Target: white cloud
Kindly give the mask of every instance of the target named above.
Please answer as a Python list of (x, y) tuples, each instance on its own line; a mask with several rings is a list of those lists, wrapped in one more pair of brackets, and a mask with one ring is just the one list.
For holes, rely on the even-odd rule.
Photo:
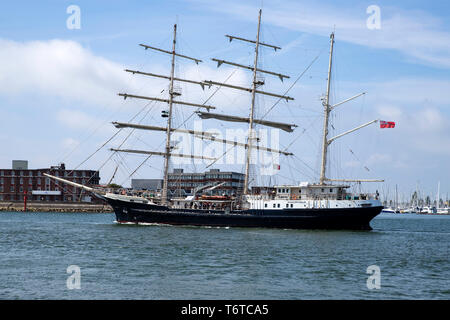
[[(390, 6), (381, 6), (381, 29), (371, 30), (367, 28), (366, 22), (369, 17), (364, 6), (358, 5), (351, 8), (345, 8), (335, 5), (318, 4), (308, 1), (264, 1), (263, 22), (297, 31), (318, 35), (327, 36), (335, 29), (337, 35), (340, 40), (374, 48), (389, 49), (397, 50), (412, 59), (425, 64), (450, 68), (450, 33), (442, 28), (443, 22), (439, 19), (425, 12), (416, 10), (404, 10)], [(213, 1), (195, 1), (208, 7), (212, 10), (227, 13), (247, 20), (256, 21), (257, 17), (258, 5), (245, 4), (229, 2), (225, 6)]]
[(0, 94), (7, 96), (21, 95), (31, 93), (47, 96), (64, 98), (77, 103), (82, 102), (102, 104), (111, 103), (113, 97), (111, 93), (126, 86), (127, 78), (120, 65), (95, 55), (75, 41), (59, 40), (20, 42), (5, 40), (0, 40)]

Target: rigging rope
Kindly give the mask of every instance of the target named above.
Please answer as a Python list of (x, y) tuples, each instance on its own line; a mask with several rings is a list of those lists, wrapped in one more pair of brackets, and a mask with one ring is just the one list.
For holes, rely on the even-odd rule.
[[(173, 130), (176, 130), (180, 128), (191, 118), (195, 115), (197, 110), (198, 112), (201, 108), (200, 107), (195, 110), (195, 111), (191, 113), (191, 115), (176, 128)], [(204, 101), (202, 105), (205, 105), (222, 87), (223, 86), (218, 86), (218, 88)], [(126, 179), (132, 178), (130, 177), (152, 156), (150, 155), (131, 173)], [(225, 83), (232, 77), (237, 70), (236, 68), (227, 78), (224, 82)], [(159, 147), (165, 143), (166, 142), (162, 142), (159, 146)]]
[[(303, 76), (310, 68), (319, 57), (322, 54), (323, 50), (312, 60), (312, 61), (307, 67), (292, 84), (284, 93), (283, 95), (286, 95), (295, 85)], [(261, 120), (263, 120), (268, 114), (283, 98), (281, 96), (263, 116), (262, 116)]]

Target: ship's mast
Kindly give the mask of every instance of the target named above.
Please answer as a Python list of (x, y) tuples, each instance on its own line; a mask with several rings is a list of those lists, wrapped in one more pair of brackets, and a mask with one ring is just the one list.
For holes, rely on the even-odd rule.
[(169, 96), (169, 108), (167, 124), (166, 139), (166, 144), (165, 151), (166, 151), (164, 163), (164, 171), (163, 186), (161, 200), (162, 204), (167, 204), (168, 179), (169, 168), (170, 152), (171, 145), (170, 141), (172, 125), (172, 117), (173, 97), (174, 93), (173, 88), (174, 78), (175, 60), (176, 38), (176, 32), (177, 26), (175, 23), (174, 27), (173, 40), (172, 52), (171, 71), (170, 77)]
[(320, 180), (320, 184), (325, 184), (326, 174), (326, 165), (328, 145), (329, 145), (328, 140), (328, 131), (329, 121), (330, 107), (329, 100), (331, 79), (332, 61), (333, 50), (334, 38), (334, 32), (330, 36), (330, 51), (328, 73), (327, 84), (327, 88), (325, 100), (323, 101), (324, 111), (324, 122), (323, 131), (322, 154), (321, 169)]
[(172, 153), (171, 146), (171, 133), (175, 131), (180, 131), (194, 135), (205, 136), (211, 135), (206, 132), (202, 132), (191, 130), (181, 130), (172, 128), (173, 106), (175, 104), (208, 109), (206, 110), (215, 109), (215, 107), (203, 104), (199, 104), (174, 100), (174, 97), (181, 94), (174, 91), (174, 81), (198, 84), (204, 89), (205, 83), (186, 79), (174, 78), (175, 68), (175, 57), (179, 57), (193, 61), (197, 64), (202, 60), (183, 55), (176, 52), (176, 38), (177, 26), (175, 23), (173, 31), (173, 38), (172, 51), (162, 49), (143, 44), (139, 44), (146, 49), (151, 49), (171, 55), (171, 69), (170, 76), (161, 75), (135, 70), (124, 69), (129, 73), (167, 79), (170, 81), (169, 88), (169, 99), (163, 99), (156, 97), (152, 97), (142, 96), (124, 93), (118, 93), (125, 98), (135, 98), (168, 103), (168, 112), (163, 116), (167, 117), (167, 127), (145, 126), (137, 124), (112, 122), (118, 128), (130, 128), (146, 130), (161, 131), (166, 131), (165, 152), (150, 151), (142, 150), (120, 149), (110, 149), (115, 152), (121, 152), (143, 154), (164, 156), (164, 170), (163, 185), (161, 199), (162, 204), (168, 204), (168, 186), (169, 162), (171, 157), (182, 157), (195, 159), (216, 160), (215, 158), (204, 157), (199, 155), (193, 155)]
[(327, 88), (326, 95), (323, 99), (322, 103), (324, 108), (324, 119), (323, 130), (322, 151), (321, 168), (319, 184), (322, 185), (326, 184), (326, 181), (356, 182), (382, 182), (385, 180), (377, 179), (330, 179), (326, 177), (327, 155), (329, 146), (332, 142), (341, 137), (370, 125), (379, 121), (378, 119), (373, 120), (328, 139), (329, 118), (330, 114), (336, 107), (355, 99), (365, 94), (365, 92), (360, 93), (333, 105), (330, 104), (330, 94), (333, 53), (334, 39), (334, 33), (331, 33), (330, 38), (330, 50), (327, 83)]
[(250, 165), (252, 150), (252, 145), (254, 137), (253, 123), (256, 93), (257, 79), (257, 71), (258, 55), (259, 41), (260, 31), (261, 15), (262, 11), (260, 8), (259, 12), (257, 33), (255, 47), (255, 54), (253, 72), (252, 98), (251, 102), (251, 106), (249, 119), (248, 142), (248, 146), (246, 154), (245, 176), (244, 181), (244, 187), (243, 192), (245, 196), (248, 192), (249, 178)]
[[(251, 100), (250, 113), (248, 118), (202, 112), (197, 112), (200, 117), (206, 119), (214, 118), (218, 120), (236, 122), (248, 122), (248, 143), (242, 146), (246, 146), (246, 154), (245, 169), (243, 191), (244, 195), (248, 194), (249, 188), (249, 183), (251, 156), (253, 149), (264, 150), (270, 152), (274, 152), (286, 155), (292, 155), (292, 153), (268, 148), (263, 148), (254, 145), (254, 140), (257, 139), (254, 128), (255, 124), (278, 128), (291, 133), (296, 125), (291, 124), (279, 123), (262, 119), (254, 119), (255, 111), (256, 94), (261, 94), (287, 100), (294, 100), (292, 97), (256, 90), (259, 85), (263, 85), (265, 81), (258, 81), (257, 74), (262, 73), (277, 76), (282, 82), (284, 78), (289, 78), (289, 76), (271, 71), (258, 68), (258, 55), (260, 46), (272, 48), (276, 51), (282, 48), (271, 44), (260, 42), (260, 32), (262, 11), (260, 8), (259, 13), (256, 40), (251, 40), (240, 37), (229, 35), (225, 35), (230, 41), (237, 40), (255, 44), (255, 53), (253, 67), (219, 59), (213, 58), (211, 59), (217, 63), (219, 68), (222, 64), (227, 64), (236, 67), (251, 70), (253, 74), (253, 82), (251, 88), (247, 88), (208, 80), (203, 81), (205, 84), (212, 85), (251, 92), (252, 96)], [(232, 141), (228, 141), (222, 140), (222, 142), (238, 145)]]

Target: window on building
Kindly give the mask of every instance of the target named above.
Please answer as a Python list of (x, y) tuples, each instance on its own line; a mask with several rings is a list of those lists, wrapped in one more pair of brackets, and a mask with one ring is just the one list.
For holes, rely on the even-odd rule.
[(23, 178), (20, 178), (20, 183), (22, 186), (23, 182)]
[(330, 193), (334, 191), (332, 190), (334, 189), (330, 188)]
[(14, 192), (14, 186), (11, 186), (10, 188), (10, 192)]
[(19, 192), (23, 192), (23, 187), (22, 186), (19, 188)]
[(321, 192), (324, 192), (324, 188), (323, 189), (322, 187)]
[(11, 171), (11, 176), (15, 176), (15, 172), (13, 171)]

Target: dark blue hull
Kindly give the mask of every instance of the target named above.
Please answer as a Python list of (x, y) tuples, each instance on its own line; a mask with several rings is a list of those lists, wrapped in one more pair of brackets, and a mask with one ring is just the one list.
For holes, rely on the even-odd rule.
[(272, 210), (245, 210), (226, 212), (222, 210), (176, 209), (148, 204), (136, 203), (131, 203), (126, 201), (106, 199), (113, 208), (116, 215), (116, 219), (118, 223), (148, 223), (178, 225), (207, 226), (218, 227), (244, 227), (267, 228), (300, 229), (338, 229), (361, 230), (371, 230), (370, 221), (381, 212), (383, 206), (377, 207), (331, 209), (326, 208), (314, 209), (294, 209)]

